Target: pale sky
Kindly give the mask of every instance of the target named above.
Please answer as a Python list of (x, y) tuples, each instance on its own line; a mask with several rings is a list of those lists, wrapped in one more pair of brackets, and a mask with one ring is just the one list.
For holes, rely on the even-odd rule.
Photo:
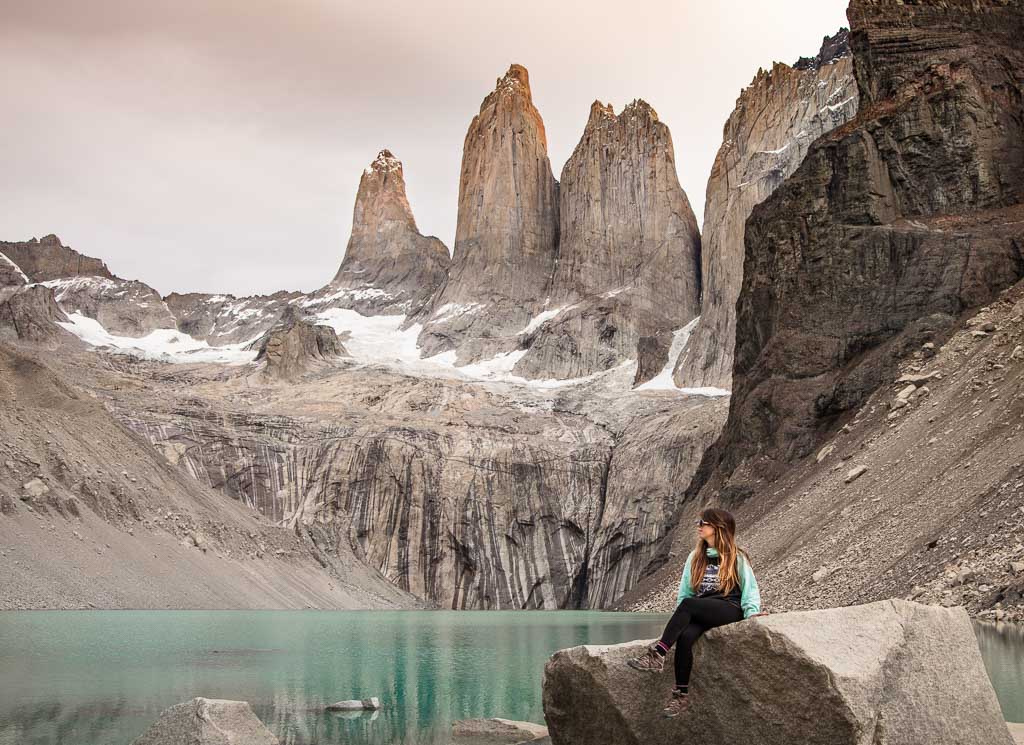
[(534, 102), (545, 122), (555, 178), (580, 138), (593, 99), (613, 103), (616, 112), (635, 97), (649, 101), (672, 132), (680, 181), (701, 223), (706, 179), (737, 96), (760, 68), (815, 54), (824, 36), (847, 24), (844, 0), (667, 0), (663, 2), (430, 0), (0, 0), (0, 99), (4, 104), (0, 158), (0, 240), (24, 240), (53, 233), (78, 251), (104, 259), (115, 275), (147, 282), (160, 291), (264, 292), (320, 287), (333, 276), (345, 250), (360, 171), (386, 146), (403, 162), (410, 201), (421, 232), (439, 237), (452, 249), (463, 137), (482, 100), (513, 61), (529, 68)]

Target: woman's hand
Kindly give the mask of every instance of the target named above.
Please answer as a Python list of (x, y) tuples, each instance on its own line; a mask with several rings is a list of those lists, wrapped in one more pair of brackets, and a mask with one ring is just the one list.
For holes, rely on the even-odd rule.
[(750, 618), (755, 618), (769, 615), (770, 614), (766, 611), (761, 611), (749, 617)]

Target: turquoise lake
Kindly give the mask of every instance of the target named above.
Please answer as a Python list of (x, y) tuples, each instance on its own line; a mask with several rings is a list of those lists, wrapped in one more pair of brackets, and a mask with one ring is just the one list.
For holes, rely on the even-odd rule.
[[(611, 643), (657, 636), (667, 616), (605, 612), (295, 611), (65, 611), (0, 613), (0, 745), (128, 745), (169, 706), (196, 696), (248, 700), (258, 715), (286, 744), (341, 743), (364, 745), (445, 743), (453, 719), (489, 716), (542, 722), (541, 681), (544, 662), (554, 650), (584, 643)], [(978, 626), (978, 640), (1008, 720), (1024, 722), (1024, 631)], [(331, 701), (378, 696), (384, 705), (382, 712), (348, 717), (321, 711)]]

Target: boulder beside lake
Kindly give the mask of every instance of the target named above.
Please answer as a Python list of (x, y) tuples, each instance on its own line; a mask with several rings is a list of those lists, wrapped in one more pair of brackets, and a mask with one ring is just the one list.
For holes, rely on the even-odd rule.
[(451, 745), (526, 745), (541, 745), (551, 742), (548, 738), (548, 729), (542, 725), (529, 722), (517, 721), (499, 718), (485, 718), (455, 721), (452, 725)]
[(134, 741), (131, 745), (279, 745), (278, 739), (257, 717), (247, 702), (241, 701), (210, 699), (198, 697), (166, 709), (149, 729)]
[(886, 600), (858, 606), (764, 616), (711, 630), (696, 643), (690, 711), (671, 720), (660, 716), (673, 684), (672, 652), (662, 673), (640, 672), (627, 666), (627, 660), (641, 653), (650, 642), (640, 641), (608, 646), (581, 646), (555, 652), (544, 669), (543, 707), (553, 745), (689, 745), (940, 745), (1014, 745), (983, 664), (968, 614), (963, 609), (934, 607), (901, 600)]

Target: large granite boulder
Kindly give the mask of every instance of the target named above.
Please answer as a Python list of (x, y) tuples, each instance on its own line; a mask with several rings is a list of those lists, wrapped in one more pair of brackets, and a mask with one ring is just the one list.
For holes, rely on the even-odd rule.
[(259, 720), (247, 702), (197, 697), (187, 702), (180, 703), (165, 710), (151, 727), (134, 741), (132, 745), (278, 745), (278, 738)]
[(899, 600), (887, 600), (859, 606), (767, 616), (711, 630), (696, 644), (691, 711), (672, 720), (659, 715), (668, 698), (673, 678), (671, 658), (662, 674), (640, 673), (625, 664), (649, 642), (635, 642), (610, 646), (581, 646), (556, 652), (545, 667), (543, 705), (553, 744), (557, 745), (659, 743), (715, 745), (940, 745), (1013, 745), (983, 663), (967, 614), (962, 609), (933, 607)]

